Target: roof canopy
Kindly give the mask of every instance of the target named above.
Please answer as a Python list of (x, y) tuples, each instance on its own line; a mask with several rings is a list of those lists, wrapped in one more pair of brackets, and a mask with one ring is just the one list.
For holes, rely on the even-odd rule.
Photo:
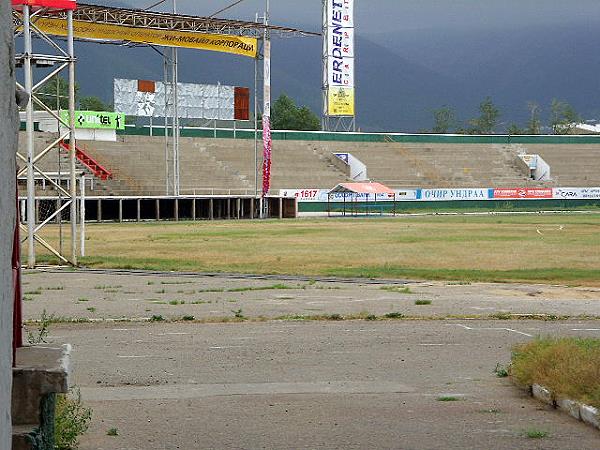
[(393, 195), (394, 191), (390, 188), (380, 183), (343, 183), (338, 185), (333, 189), (329, 193), (364, 194), (389, 194)]

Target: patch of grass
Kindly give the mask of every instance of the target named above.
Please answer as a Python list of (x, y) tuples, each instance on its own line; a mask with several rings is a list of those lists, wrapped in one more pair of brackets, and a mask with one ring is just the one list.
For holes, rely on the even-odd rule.
[(331, 314), (327, 316), (327, 320), (334, 321), (343, 321), (345, 317), (339, 314)]
[(304, 315), (297, 314), (295, 315), (291, 315), (281, 316), (275, 319), (275, 320), (288, 321), (306, 321), (311, 319), (309, 317)]
[(64, 286), (56, 286), (52, 287), (45, 287), (42, 289), (44, 289), (48, 291), (61, 291), (65, 289)]
[(284, 290), (295, 289), (294, 287), (279, 283), (280, 284), (276, 284), (268, 286), (250, 287), (246, 287), (227, 289), (226, 292), (243, 292), (254, 291), (277, 290)]
[(193, 284), (193, 281), (161, 281), (161, 285), (178, 285)]
[(387, 313), (384, 317), (388, 319), (401, 319), (405, 318), (405, 315), (401, 313), (397, 312), (392, 312), (391, 313)]
[(114, 437), (119, 435), (118, 429), (116, 428), (111, 428), (107, 431), (107, 435), (110, 436)]
[(155, 284), (153, 281), (148, 281), (147, 284), (149, 286), (151, 286)]
[(99, 290), (114, 290), (122, 288), (124, 286), (118, 285), (98, 285), (94, 286), (94, 289)]
[(326, 271), (326, 275), (355, 278), (367, 278), (371, 279), (384, 278), (400, 278), (434, 280), (444, 281), (449, 280), (464, 280), (469, 283), (476, 282), (492, 282), (496, 283), (513, 282), (537, 282), (554, 284), (572, 281), (584, 281), (596, 284), (600, 276), (600, 270), (595, 269), (569, 268), (518, 269), (504, 270), (459, 269), (439, 268), (411, 268), (384, 264), (380, 266), (349, 268), (332, 268)]
[(499, 363), (498, 362), (493, 373), (498, 377), (500, 378), (504, 378), (509, 376), (509, 369)]
[(460, 401), (460, 398), (453, 396), (441, 396), (437, 398), (437, 401), (444, 402), (453, 402)]
[(422, 300), (417, 300), (415, 301), (415, 305), (420, 306), (431, 305), (432, 303), (432, 301), (431, 300), (427, 300), (421, 299)]
[(81, 297), (76, 301), (81, 302), (89, 302), (89, 299), (87, 298)]
[(243, 313), (243, 311), (240, 307), (240, 309), (231, 311), (236, 319), (240, 319), (245, 320), (246, 318)]
[(208, 289), (198, 290), (197, 293), (222, 293), (226, 291), (224, 288), (210, 288), (212, 289)]
[(194, 321), (195, 319), (196, 318), (192, 315), (184, 315), (181, 320), (184, 321)]
[(510, 313), (504, 312), (499, 312), (490, 315), (490, 318), (498, 320), (510, 320), (512, 319), (512, 315)]
[(23, 296), (23, 301), (34, 301), (34, 297), (26, 295)]
[(95, 313), (97, 309), (94, 307), (90, 307), (86, 308), (87, 310), (88, 311), (92, 313)]
[(414, 294), (414, 290), (413, 292), (410, 287), (389, 286), (384, 286), (379, 288), (382, 290), (386, 290), (385, 291), (397, 293), (402, 294)]
[(527, 437), (531, 439), (541, 439), (545, 438), (549, 436), (549, 434), (547, 431), (536, 429), (528, 429), (523, 432), (523, 434)]
[(567, 398), (600, 408), (600, 339), (594, 338), (539, 338), (531, 342), (514, 347), (510, 372), (518, 383), (529, 386), (534, 384), (538, 384), (546, 387), (558, 397)]
[(79, 438), (88, 430), (92, 417), (92, 409), (85, 407), (82, 403), (79, 389), (75, 387), (67, 395), (63, 394), (56, 395), (55, 416), (54, 428), (55, 440), (55, 450), (69, 450), (78, 448)]
[(167, 303), (172, 306), (184, 305), (186, 302), (183, 300), (172, 300)]
[(161, 315), (152, 315), (150, 319), (150, 322), (161, 322), (165, 321), (165, 318)]
[(377, 316), (373, 314), (370, 314), (365, 317), (366, 322), (367, 321), (374, 321), (378, 320), (378, 318)]
[(26, 291), (22, 294), (28, 296), (37, 295), (41, 295), (42, 293), (41, 289), (38, 288), (38, 289), (27, 291)]
[[(283, 223), (278, 221), (230, 223), (220, 221), (190, 225), (185, 223), (131, 224), (94, 224), (89, 227), (87, 249), (91, 257), (81, 258), (81, 264), (94, 267), (175, 271), (194, 271), (305, 275), (313, 278), (331, 275), (403, 279), (433, 279), (469, 283), (481, 281), (507, 282), (515, 281), (569, 284), (600, 285), (600, 255), (591, 251), (600, 244), (598, 229), (600, 214), (567, 215), (524, 215), (504, 216), (499, 224), (497, 217), (449, 216), (404, 218), (400, 220), (376, 219), (310, 219)], [(41, 235), (51, 243), (58, 241), (58, 227), (48, 226)], [(294, 258), (293, 248), (302, 248), (311, 258)], [(340, 267), (339, 248), (345, 248), (346, 267)], [(344, 246), (349, 233), (354, 237), (352, 246)], [(167, 242), (170, 248), (167, 257), (163, 249)], [(568, 233), (559, 230), (560, 224), (568, 228)], [(544, 232), (544, 240), (536, 232), (537, 228)], [(401, 246), (402, 251), (389, 251)], [(244, 245), (238, 244), (243, 236)]]

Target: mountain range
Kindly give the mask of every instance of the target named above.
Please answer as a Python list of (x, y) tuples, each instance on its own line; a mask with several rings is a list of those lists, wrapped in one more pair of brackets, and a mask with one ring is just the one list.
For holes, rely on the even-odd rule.
[[(452, 107), (463, 122), (478, 115), (478, 104), (489, 95), (501, 111), (499, 132), (512, 123), (524, 124), (528, 116), (527, 102), (537, 102), (542, 108), (542, 116), (547, 119), (552, 98), (568, 102), (586, 119), (600, 118), (600, 54), (595, 51), (600, 41), (600, 18), (597, 23), (589, 22), (539, 26), (520, 29), (507, 24), (496, 29), (436, 29), (400, 30), (392, 33), (363, 35), (357, 32), (357, 124), (362, 131), (383, 131), (414, 132), (433, 128), (432, 110), (445, 105)], [(112, 78), (133, 78), (163, 80), (163, 58), (154, 50), (142, 47), (131, 48), (93, 43), (77, 43), (77, 75), (82, 95), (95, 95), (112, 104)], [(274, 96), (284, 93), (319, 113), (321, 106), (321, 38), (276, 38), (273, 43), (272, 75)], [(254, 87), (254, 64), (252, 60), (235, 56), (180, 49), (180, 82), (217, 83)]]

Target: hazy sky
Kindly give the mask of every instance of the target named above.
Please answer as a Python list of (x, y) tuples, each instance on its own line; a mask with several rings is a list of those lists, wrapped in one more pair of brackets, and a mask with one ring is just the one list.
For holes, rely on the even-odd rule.
[[(526, 26), (538, 23), (570, 23), (576, 21), (589, 21), (600, 22), (600, 0), (595, 0), (356, 0), (356, 20), (360, 33), (373, 34), (401, 29), (424, 28), (458, 28), (505, 27), (508, 23), (517, 26)], [(275, 24), (304, 24), (314, 30), (319, 29), (321, 18), (321, 0), (270, 0), (272, 21)], [(197, 15), (210, 15), (225, 6), (234, 3), (234, 0), (177, 0), (179, 12)], [(229, 17), (252, 20), (257, 12), (264, 10), (265, 0), (245, 0), (225, 14)], [(155, 2), (151, 0), (120, 0), (120, 2), (139, 8), (144, 8)], [(172, 4), (172, 0), (167, 0), (166, 4)]]

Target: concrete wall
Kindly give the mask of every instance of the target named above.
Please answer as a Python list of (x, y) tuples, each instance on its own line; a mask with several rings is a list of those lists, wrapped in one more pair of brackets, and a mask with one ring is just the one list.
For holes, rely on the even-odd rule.
[(13, 29), (10, 0), (0, 0), (0, 164), (0, 449), (11, 449), (11, 416), (12, 364), (12, 338), (13, 284), (11, 263), (13, 234), (15, 219), (15, 156), (18, 125), (15, 96)]

